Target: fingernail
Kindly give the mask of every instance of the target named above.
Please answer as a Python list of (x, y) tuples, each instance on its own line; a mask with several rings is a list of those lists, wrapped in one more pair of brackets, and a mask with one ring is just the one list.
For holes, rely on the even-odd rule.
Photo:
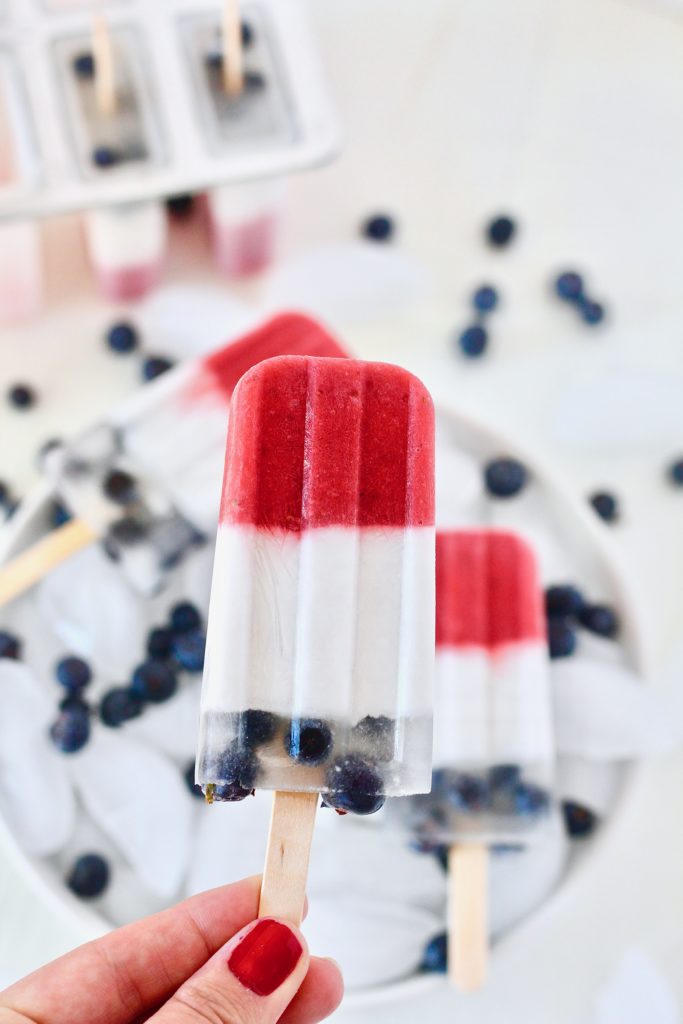
[(228, 967), (236, 978), (248, 989), (260, 996), (268, 996), (284, 983), (294, 970), (303, 952), (302, 945), (294, 933), (286, 925), (274, 920), (262, 920), (254, 927), (235, 948), (228, 961)]

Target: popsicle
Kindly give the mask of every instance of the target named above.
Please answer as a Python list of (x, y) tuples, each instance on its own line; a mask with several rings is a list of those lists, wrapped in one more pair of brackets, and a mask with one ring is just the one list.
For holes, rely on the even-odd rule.
[(103, 297), (112, 302), (134, 301), (141, 298), (158, 285), (163, 275), (167, 246), (167, 215), (164, 205), (157, 201), (144, 202), (90, 211), (84, 215), (84, 228), (88, 254), (98, 288)]
[(243, 277), (263, 271), (274, 260), (287, 185), (281, 178), (271, 181), (259, 181), (238, 185), (225, 186), (212, 190), (208, 195), (208, 204), (214, 259), (219, 269), (229, 277)]
[(422, 383), (402, 368), (385, 364), (311, 357), (279, 357), (261, 363), (244, 375), (235, 392), (230, 419), (210, 606), (196, 778), (209, 800), (243, 800), (254, 787), (276, 790), (260, 912), (300, 920), (310, 835), (319, 793), (330, 807), (362, 814), (377, 811), (387, 797), (428, 791), (431, 773), (433, 636), (434, 622), (434, 421), (432, 401)]
[(541, 586), (533, 550), (516, 534), (488, 530), (438, 531), (436, 542), (436, 708), (432, 794), (406, 801), (401, 809), (418, 839), (428, 845), (450, 846), (453, 911), (450, 941), (453, 978), (461, 988), (477, 988), (484, 979), (487, 939), (485, 906), (487, 850), (492, 843), (527, 843), (540, 836), (550, 813), (554, 750), (548, 664)]
[(192, 363), (175, 368), (142, 389), (117, 412), (70, 443), (50, 450), (45, 457), (45, 472), (75, 518), (0, 571), (0, 604), (6, 603), (79, 548), (99, 537), (112, 558), (118, 561), (134, 587), (148, 594), (160, 588), (174, 568), (192, 548), (215, 530), (218, 514), (228, 405), (235, 385), (244, 372), (260, 360), (283, 352), (342, 357), (347, 354), (318, 322), (296, 313), (279, 315), (249, 334)]

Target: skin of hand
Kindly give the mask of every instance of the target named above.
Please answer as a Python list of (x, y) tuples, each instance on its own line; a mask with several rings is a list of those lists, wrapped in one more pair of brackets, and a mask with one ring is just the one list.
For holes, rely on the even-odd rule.
[(173, 908), (127, 926), (84, 945), (40, 969), (0, 993), (0, 1024), (251, 1024), (316, 1024), (334, 1011), (341, 1001), (344, 983), (334, 961), (310, 957), (302, 934), (289, 923), (267, 919), (256, 920), (261, 878), (252, 878), (194, 896)]

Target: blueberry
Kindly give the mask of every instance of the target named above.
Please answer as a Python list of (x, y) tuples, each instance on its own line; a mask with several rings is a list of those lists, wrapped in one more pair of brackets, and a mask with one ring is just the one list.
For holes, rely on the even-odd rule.
[(566, 829), (569, 835), (573, 838), (584, 838), (592, 834), (597, 824), (597, 817), (591, 810), (583, 806), (572, 801), (563, 801), (562, 808)]
[(110, 870), (108, 862), (101, 855), (94, 853), (88, 853), (80, 856), (73, 865), (66, 879), (66, 883), (69, 889), (81, 898), (94, 898), (99, 896), (106, 890), (110, 877)]
[(172, 609), (170, 615), (170, 628), (173, 633), (182, 633), (192, 631), (198, 629), (201, 625), (201, 615), (197, 608), (190, 602), (182, 602), (175, 605)]
[(245, 49), (250, 47), (253, 43), (255, 38), (255, 32), (253, 26), (249, 22), (242, 20), (241, 25), (241, 38), (242, 44)]
[(144, 381), (150, 381), (155, 379), (164, 373), (173, 368), (174, 364), (170, 359), (159, 356), (150, 356), (145, 359), (142, 369), (142, 373)]
[(73, 60), (72, 64), (74, 72), (78, 78), (86, 80), (94, 78), (95, 72), (95, 62), (93, 54), (89, 52), (84, 52), (77, 55)]
[(294, 719), (291, 723), (284, 740), (285, 749), (290, 757), (298, 763), (310, 766), (316, 766), (326, 762), (332, 750), (333, 740), (331, 729), (324, 721), (313, 719)]
[(73, 707), (62, 711), (50, 728), (50, 736), (55, 746), (63, 753), (74, 753), (83, 748), (90, 738), (90, 717), (88, 711), (81, 707)]
[(458, 336), (458, 344), (463, 354), (470, 358), (475, 358), (484, 354), (488, 344), (488, 334), (483, 326), (476, 324), (468, 327)]
[(585, 604), (583, 596), (577, 588), (570, 584), (563, 584), (549, 586), (545, 592), (545, 605), (547, 614), (551, 616), (558, 616), (573, 617), (577, 616)]
[(450, 778), (447, 787), (446, 793), (448, 801), (459, 811), (470, 812), (475, 812), (483, 810), (489, 799), (489, 790), (486, 780), (478, 776), (464, 773), (459, 773)]
[(528, 477), (528, 473), (525, 467), (517, 460), (504, 457), (489, 462), (485, 468), (485, 480), (486, 488), (490, 495), (501, 498), (507, 498), (515, 496), (525, 487)]
[(111, 689), (103, 696), (100, 706), (100, 716), (102, 723), (110, 727), (117, 727), (130, 720), (139, 716), (143, 709), (143, 700), (126, 687), (117, 687)]
[(4, 481), (0, 481), (0, 505), (6, 505), (10, 502), (11, 498), (11, 492), (9, 487)]
[(24, 410), (34, 406), (37, 400), (37, 395), (34, 389), (28, 385), (22, 384), (14, 384), (8, 391), (7, 395), (9, 403), (15, 408)]
[(513, 240), (516, 230), (516, 224), (514, 220), (508, 216), (503, 215), (495, 218), (489, 224), (486, 231), (487, 237), (490, 244), (496, 247), (502, 247), (506, 246)]
[(590, 325), (596, 325), (602, 322), (605, 317), (605, 311), (603, 306), (599, 303), (585, 298), (579, 299), (579, 308), (583, 321)]
[(58, 682), (69, 692), (78, 692), (87, 686), (90, 682), (92, 678), (92, 672), (90, 666), (83, 659), (73, 656), (68, 656), (57, 663), (55, 670), (55, 674)]
[(121, 354), (126, 354), (132, 352), (138, 347), (139, 341), (139, 337), (138, 332), (133, 325), (126, 321), (122, 321), (113, 324), (106, 333), (106, 341), (108, 346), (111, 351)]
[(66, 711), (75, 710), (84, 711), (90, 713), (89, 705), (85, 700), (81, 692), (69, 693), (59, 701), (58, 705), (59, 711)]
[(431, 939), (424, 950), (420, 968), (422, 971), (432, 973), (446, 973), (448, 968), (448, 935), (444, 932)]
[(174, 639), (172, 651), (175, 658), (182, 668), (191, 673), (197, 673), (202, 671), (204, 666), (206, 642), (206, 634), (199, 629), (180, 634)]
[(68, 509), (58, 500), (54, 499), (51, 503), (50, 510), (50, 522), (53, 528), (58, 528), (71, 521), (72, 516)]
[(607, 638), (615, 638), (619, 631), (619, 620), (615, 611), (608, 606), (596, 604), (585, 606), (579, 615), (579, 621), (584, 628), (600, 636)]
[(155, 659), (149, 659), (137, 667), (134, 671), (130, 688), (132, 694), (139, 699), (153, 703), (162, 703), (170, 699), (175, 693), (177, 689), (177, 678), (174, 672), (165, 662)]
[(377, 760), (384, 762), (393, 761), (395, 754), (395, 721), (386, 716), (372, 716), (368, 715), (362, 719), (353, 727), (353, 735), (367, 745)]
[(531, 817), (547, 810), (549, 801), (547, 792), (540, 787), (531, 783), (525, 782), (521, 782), (515, 787), (513, 800), (514, 804), (514, 811), (521, 816)]
[(472, 300), (475, 311), (485, 314), (494, 310), (497, 306), (499, 297), (497, 292), (491, 285), (482, 285), (474, 292)]
[(187, 219), (193, 213), (195, 206), (195, 198), (193, 194), (185, 193), (166, 198), (166, 207), (170, 215), (179, 220)]
[(679, 487), (683, 486), (683, 458), (675, 461), (668, 467), (667, 474), (669, 481), (676, 486)]
[[(145, 540), (148, 534), (148, 528), (146, 523), (132, 515), (128, 515), (121, 518), (112, 524), (109, 529), (109, 537), (107, 539), (123, 546), (133, 546), (140, 543)], [(110, 549), (107, 553), (115, 560), (118, 560), (118, 552)]]
[(488, 782), (491, 789), (507, 789), (516, 786), (519, 782), (521, 778), (521, 770), (519, 766), (514, 764), (500, 764), (492, 767), (488, 773)]
[(191, 761), (187, 766), (183, 773), (184, 779), (188, 789), (193, 796), (199, 799), (203, 799), (204, 795), (200, 786), (195, 781), (195, 762)]
[(450, 848), (446, 845), (441, 845), (434, 849), (433, 853), (437, 861), (445, 873), (449, 871), (449, 866)]
[(212, 772), (218, 780), (218, 785), (225, 786), (236, 786), (246, 791), (245, 796), (253, 790), (258, 775), (259, 767), (258, 759), (252, 750), (242, 747), (239, 743), (235, 742), (227, 749), (212, 768)]
[(567, 620), (558, 616), (552, 616), (548, 623), (548, 642), (549, 656), (553, 660), (572, 656), (576, 650), (577, 640), (575, 631)]
[(249, 709), (240, 716), (238, 728), (239, 741), (251, 750), (259, 746), (268, 743), (274, 738), (277, 727), (277, 717), (269, 712), (253, 709)]
[(103, 145), (95, 148), (92, 153), (91, 158), (94, 165), (103, 169), (109, 168), (115, 166), (120, 160), (120, 155), (114, 148)]
[(244, 76), (244, 89), (248, 92), (254, 92), (259, 91), (265, 87), (266, 81), (264, 75), (256, 71), (245, 71)]
[(361, 227), (361, 234), (366, 238), (373, 241), (382, 242), (386, 242), (392, 240), (395, 232), (395, 225), (393, 220), (389, 215), (383, 214), (376, 214), (367, 218), (363, 223)]
[(556, 279), (555, 284), (555, 292), (561, 299), (571, 302), (577, 302), (583, 295), (584, 282), (580, 274), (572, 271), (562, 272)]
[(102, 488), (106, 498), (119, 505), (126, 506), (135, 503), (138, 499), (137, 482), (133, 476), (124, 470), (110, 470), (103, 479)]
[(365, 815), (375, 813), (385, 804), (382, 779), (372, 765), (356, 754), (350, 754), (337, 759), (329, 769), (326, 776), (326, 787), (322, 795), (325, 803), (339, 811)]
[(204, 59), (205, 64), (211, 71), (219, 71), (223, 65), (223, 53), (218, 49), (211, 49), (206, 52)]
[(150, 631), (147, 638), (147, 653), (152, 658), (167, 658), (171, 653), (173, 639), (173, 635), (170, 630), (163, 628), (155, 628)]
[(0, 658), (20, 660), (22, 652), (22, 646), (21, 642), (17, 636), (7, 631), (0, 631)]
[(618, 500), (614, 495), (607, 492), (598, 492), (590, 496), (590, 503), (596, 512), (605, 522), (612, 523), (618, 521), (620, 512)]

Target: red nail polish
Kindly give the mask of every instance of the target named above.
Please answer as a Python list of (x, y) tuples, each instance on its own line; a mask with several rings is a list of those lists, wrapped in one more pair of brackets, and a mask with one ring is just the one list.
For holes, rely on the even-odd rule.
[(263, 920), (256, 925), (235, 948), (228, 961), (229, 969), (244, 986), (260, 996), (268, 996), (282, 985), (295, 968), (302, 954), (302, 946), (294, 933), (285, 925), (273, 920)]

